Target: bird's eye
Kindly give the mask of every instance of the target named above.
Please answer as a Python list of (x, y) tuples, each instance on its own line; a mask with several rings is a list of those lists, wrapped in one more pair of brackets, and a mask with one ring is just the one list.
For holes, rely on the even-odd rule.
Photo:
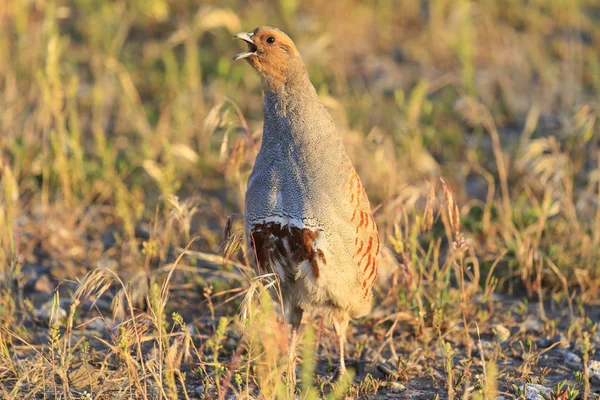
[(273, 36), (269, 36), (266, 40), (266, 41), (268, 44), (272, 44), (275, 43), (275, 37)]

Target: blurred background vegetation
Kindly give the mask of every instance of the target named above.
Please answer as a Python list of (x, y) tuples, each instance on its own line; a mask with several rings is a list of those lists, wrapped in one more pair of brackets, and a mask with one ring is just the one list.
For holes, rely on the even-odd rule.
[[(101, 252), (94, 252), (89, 230), (115, 229), (123, 246), (133, 239), (139, 222), (153, 221), (157, 204), (172, 194), (195, 202), (194, 233), (200, 232), (204, 248), (216, 251), (218, 233), (229, 213), (241, 212), (244, 185), (260, 140), (262, 105), (259, 77), (246, 65), (230, 60), (240, 46), (231, 40), (232, 34), (266, 24), (282, 28), (296, 40), (318, 91), (333, 114), (375, 206), (382, 205), (377, 218), (386, 238), (401, 219), (397, 210), (417, 207), (428, 180), (443, 176), (453, 189), (480, 260), (494, 259), (505, 250), (506, 266), (526, 283), (532, 277), (533, 259), (541, 258), (544, 270), (550, 262), (580, 291), (596, 297), (600, 244), (598, 129), (598, 101), (600, 94), (600, 6), (595, 0), (563, 1), (342, 1), (338, 2), (258, 1), (64, 1), (23, 0), (4, 3), (1, 10), (0, 61), (0, 152), (2, 156), (2, 222), (0, 264), (5, 272), (15, 257), (34, 258), (48, 252), (55, 262), (95, 265)], [(544, 278), (555, 280), (557, 274), (549, 269)], [(131, 246), (132, 263), (137, 264), (135, 246)]]
[[(187, 262), (191, 267), (219, 259), (221, 234), (229, 215), (242, 213), (244, 187), (261, 139), (262, 95), (258, 76), (247, 64), (230, 59), (244, 46), (231, 40), (233, 34), (263, 25), (277, 26), (291, 35), (304, 58), (315, 87), (332, 114), (371, 199), (386, 250), (376, 291), (380, 307), (404, 307), (413, 312), (432, 304), (442, 308), (452, 303), (448, 288), (457, 286), (461, 275), (451, 257), (453, 240), (464, 253), (464, 273), (473, 293), (491, 295), (494, 291), (554, 301), (570, 308), (600, 301), (600, 5), (597, 0), (363, 0), (318, 1), (70, 0), (13, 0), (0, 3), (0, 275), (5, 293), (22, 291), (28, 285), (26, 276), (46, 271), (52, 282), (75, 281), (99, 265), (113, 270), (130, 282), (142, 282), (172, 261), (193, 236), (198, 259)], [(10, 327), (23, 320), (18, 313), (21, 298), (5, 297), (0, 308), (0, 323)], [(206, 302), (206, 280), (191, 271), (180, 288)], [(459, 208), (460, 226), (453, 224), (445, 194), (438, 178), (443, 177)], [(240, 285), (222, 277), (209, 283), (214, 293)], [(447, 215), (429, 225), (430, 213)], [(226, 264), (221, 271), (234, 271), (237, 266)], [(243, 256), (233, 251), (232, 258), (243, 262)]]

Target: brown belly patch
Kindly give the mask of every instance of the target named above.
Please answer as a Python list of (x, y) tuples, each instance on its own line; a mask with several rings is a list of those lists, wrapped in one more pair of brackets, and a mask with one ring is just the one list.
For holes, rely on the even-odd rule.
[(315, 279), (318, 279), (320, 274), (318, 263), (326, 264), (326, 260), (322, 250), (315, 248), (314, 244), (320, 233), (306, 228), (301, 229), (287, 225), (282, 226), (278, 223), (272, 222), (268, 222), (263, 224), (256, 224), (251, 227), (250, 235), (251, 237), (251, 244), (254, 248), (259, 268), (264, 272), (274, 272), (273, 267), (273, 263), (278, 262), (284, 266), (286, 280), (295, 280), (297, 266), (304, 261), (308, 261), (311, 267), (311, 271)]

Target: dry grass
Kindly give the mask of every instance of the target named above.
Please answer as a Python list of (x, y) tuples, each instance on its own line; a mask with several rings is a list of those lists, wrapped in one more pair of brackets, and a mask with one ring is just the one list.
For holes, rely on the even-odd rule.
[[(376, 398), (520, 398), (524, 382), (546, 384), (555, 399), (593, 398), (599, 394), (586, 363), (600, 357), (600, 150), (600, 7), (596, 0), (428, 1), (258, 2), (23, 0), (0, 3), (0, 397), (5, 398)], [(262, 102), (259, 79), (247, 65), (230, 61), (240, 45), (231, 41), (232, 34), (263, 24), (281, 27), (296, 40), (318, 92), (333, 115), (376, 210), (375, 215), (384, 244), (372, 315), (352, 326), (349, 353), (355, 376), (338, 383), (330, 383), (336, 352), (327, 320), (303, 326), (299, 382), (289, 380), (286, 331), (266, 288), (277, 283), (268, 276), (257, 276), (246, 256), (242, 220), (244, 187), (260, 143)]]

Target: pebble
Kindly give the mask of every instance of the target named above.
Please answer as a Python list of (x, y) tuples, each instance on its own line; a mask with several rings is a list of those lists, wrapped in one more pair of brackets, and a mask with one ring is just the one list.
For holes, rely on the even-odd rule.
[(588, 363), (588, 369), (590, 378), (590, 382), (596, 385), (600, 385), (600, 361), (596, 360), (593, 360)]
[(104, 247), (104, 249), (108, 249), (112, 247), (116, 246), (117, 242), (116, 236), (119, 233), (115, 232), (108, 232), (103, 236), (102, 241), (102, 243)]
[[(523, 385), (519, 388), (521, 392), (525, 391), (525, 400), (544, 400), (542, 393), (549, 396), (551, 394), (551, 390), (543, 385), (535, 384), (526, 384), (528, 385)], [(524, 386), (526, 386), (525, 388), (524, 390)]]
[(529, 332), (540, 332), (543, 327), (542, 321), (537, 317), (529, 316), (521, 323), (520, 327), (522, 331)]
[(400, 393), (406, 390), (406, 386), (399, 382), (391, 382), (390, 387), (392, 392), (395, 393)]
[[(40, 308), (34, 310), (34, 316), (39, 319), (45, 321), (49, 321), (52, 313), (52, 299), (42, 305)], [(59, 306), (56, 311), (56, 316), (57, 322), (62, 319), (67, 317), (67, 313), (66, 310)]]
[(40, 292), (48, 294), (51, 294), (54, 288), (54, 286), (48, 276), (48, 275), (43, 274), (45, 275), (42, 275), (35, 281), (34, 286), (34, 290)]
[(96, 331), (103, 331), (107, 329), (107, 324), (109, 324), (112, 322), (108, 319), (103, 319), (105, 320), (99, 319), (95, 319), (86, 324), (86, 329)]
[(539, 347), (543, 348), (547, 348), (558, 343), (559, 343), (557, 347), (559, 348), (566, 349), (570, 347), (569, 342), (565, 335), (562, 333), (560, 333), (551, 338), (547, 337), (544, 338), (539, 341)]
[(386, 363), (381, 363), (377, 365), (377, 370), (383, 374), (386, 377), (398, 378), (399, 376), (397, 369), (395, 366), (388, 362), (384, 362)]
[(78, 388), (90, 387), (98, 383), (100, 373), (91, 366), (87, 364), (85, 364), (69, 372), (68, 376), (69, 384)]
[(493, 352), (495, 348), (495, 347), (494, 343), (485, 340), (481, 340), (481, 346), (481, 350), (480, 347), (479, 344), (472, 348), (472, 355), (475, 357), (481, 357), (481, 351), (482, 349), (484, 353), (484, 356)]
[(560, 354), (562, 355), (566, 363), (581, 365), (582, 361), (581, 357), (580, 357), (576, 354), (568, 350), (563, 349), (559, 349)]
[(497, 338), (500, 342), (504, 342), (510, 338), (510, 330), (505, 327), (505, 326), (501, 324), (497, 324), (494, 328), (494, 332)]

